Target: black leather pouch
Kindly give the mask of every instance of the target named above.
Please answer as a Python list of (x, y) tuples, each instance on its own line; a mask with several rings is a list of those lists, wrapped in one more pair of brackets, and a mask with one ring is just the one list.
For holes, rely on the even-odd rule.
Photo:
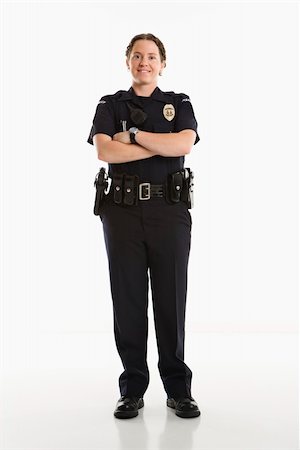
[(124, 180), (124, 204), (129, 205), (136, 205), (137, 203), (137, 195), (138, 177), (134, 175), (125, 175)]
[(105, 168), (101, 167), (95, 178), (94, 185), (96, 189), (96, 193), (94, 205), (94, 214), (96, 215), (100, 215), (101, 208), (104, 202), (105, 196), (105, 189), (107, 189), (108, 185), (107, 177), (106, 173)]
[(183, 187), (183, 175), (181, 171), (179, 171), (168, 175), (167, 179), (166, 188), (166, 197), (168, 202), (171, 203), (178, 203), (181, 199), (181, 195)]
[(115, 174), (113, 177), (113, 194), (114, 202), (117, 204), (121, 204), (123, 200), (123, 181), (124, 175), (122, 174)]

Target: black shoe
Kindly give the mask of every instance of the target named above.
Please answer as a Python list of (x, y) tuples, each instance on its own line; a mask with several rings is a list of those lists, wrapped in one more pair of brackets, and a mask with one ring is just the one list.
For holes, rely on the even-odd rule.
[(131, 397), (121, 396), (117, 403), (116, 408), (114, 412), (114, 416), (118, 418), (123, 419), (135, 417), (138, 415), (138, 409), (142, 408), (144, 406), (144, 402), (142, 397)]
[(167, 406), (176, 410), (175, 413), (178, 416), (184, 418), (198, 417), (200, 415), (200, 411), (196, 402), (192, 397), (183, 397), (179, 398), (167, 398)]

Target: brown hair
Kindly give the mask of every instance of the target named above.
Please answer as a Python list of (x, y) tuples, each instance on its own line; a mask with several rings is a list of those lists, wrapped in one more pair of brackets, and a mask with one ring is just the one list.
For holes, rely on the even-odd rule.
[(166, 53), (165, 48), (163, 44), (160, 40), (160, 39), (150, 33), (143, 33), (145, 34), (140, 34), (133, 37), (127, 47), (126, 51), (126, 55), (127, 59), (130, 55), (134, 44), (137, 40), (152, 40), (157, 46), (159, 50), (160, 57), (162, 62), (166, 61)]

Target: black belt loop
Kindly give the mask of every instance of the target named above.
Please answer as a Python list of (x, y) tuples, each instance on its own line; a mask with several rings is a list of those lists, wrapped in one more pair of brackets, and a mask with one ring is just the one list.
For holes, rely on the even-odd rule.
[(162, 197), (164, 196), (163, 185), (156, 185), (152, 184), (150, 189), (151, 195), (151, 197)]
[(123, 199), (123, 174), (115, 174), (113, 177), (113, 188), (114, 202), (117, 204), (121, 204)]
[(136, 175), (126, 175), (125, 173), (124, 180), (124, 204), (129, 205), (136, 205), (137, 203), (137, 189), (139, 181), (139, 177)]

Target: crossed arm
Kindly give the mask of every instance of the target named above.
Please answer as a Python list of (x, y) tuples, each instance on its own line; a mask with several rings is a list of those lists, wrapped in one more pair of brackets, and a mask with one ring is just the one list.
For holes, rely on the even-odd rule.
[(189, 153), (195, 141), (196, 136), (196, 132), (190, 129), (186, 129), (176, 133), (155, 133), (140, 131), (136, 134), (136, 142), (140, 145), (131, 144), (130, 140), (129, 131), (120, 132), (115, 134), (112, 139), (109, 135), (101, 133), (95, 134), (93, 138), (93, 142), (97, 149), (98, 159), (110, 163), (121, 163), (144, 159), (157, 155), (168, 157), (176, 157), (185, 155)]

